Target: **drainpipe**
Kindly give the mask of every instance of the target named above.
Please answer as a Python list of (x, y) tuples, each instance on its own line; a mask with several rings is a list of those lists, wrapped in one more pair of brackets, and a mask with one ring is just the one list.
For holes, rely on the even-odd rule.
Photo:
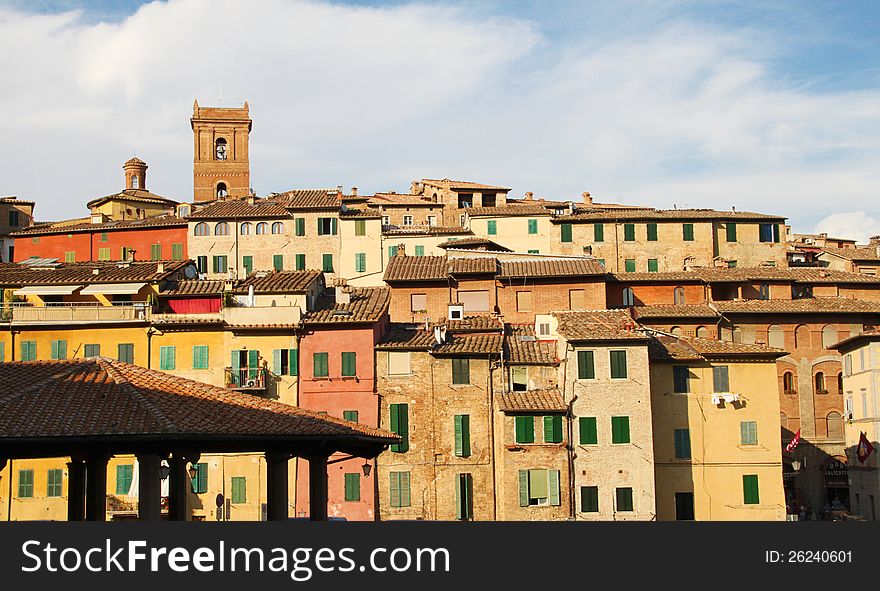
[[(577, 398), (574, 392), (574, 388), (575, 380), (571, 380), (571, 387), (572, 396), (567, 406), (566, 411), (568, 437), (567, 451), (569, 472), (569, 518), (573, 520), (576, 518), (576, 503), (575, 499), (576, 483), (576, 476), (574, 467), (575, 453), (574, 443), (573, 410), (573, 405)], [(563, 360), (563, 376), (567, 378), (567, 363), (570, 351), (574, 350), (570, 343), (566, 342), (566, 354)], [(565, 389), (568, 384), (568, 380), (563, 378), (563, 395), (565, 400)]]
[(9, 470), (8, 479), (8, 488), (7, 511), (7, 522), (11, 521), (12, 495), (12, 480), (14, 459), (10, 459), (8, 463)]
[[(498, 489), (497, 484), (497, 473), (498, 469), (496, 461), (494, 429), (494, 400), (493, 373), (491, 356), (487, 356), (489, 371), (488, 382), (489, 430), (489, 442), (490, 464), (492, 467), (493, 489), (492, 519), (494, 522), (497, 518)], [(504, 379), (504, 350), (502, 341), (500, 367), (502, 374), (502, 379)]]

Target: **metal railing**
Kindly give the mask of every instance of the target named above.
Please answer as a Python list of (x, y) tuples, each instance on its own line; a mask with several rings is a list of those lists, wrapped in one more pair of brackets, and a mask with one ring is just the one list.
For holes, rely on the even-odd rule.
[(141, 321), (150, 320), (151, 306), (148, 302), (136, 302), (114, 303), (110, 305), (104, 305), (100, 303), (48, 303), (43, 306), (36, 306), (29, 303), (11, 302), (2, 304), (0, 311), (0, 320), (17, 324), (61, 323), (82, 322), (110, 322)]
[(236, 369), (228, 367), (225, 370), (225, 384), (227, 388), (239, 390), (266, 390), (267, 370), (264, 368), (252, 368), (244, 367)]

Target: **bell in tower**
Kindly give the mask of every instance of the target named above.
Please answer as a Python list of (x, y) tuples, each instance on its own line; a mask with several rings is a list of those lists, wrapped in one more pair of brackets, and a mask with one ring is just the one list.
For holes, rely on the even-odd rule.
[(145, 162), (135, 156), (124, 163), (123, 168), (125, 176), (125, 186), (127, 190), (146, 190), (146, 171), (148, 167)]
[(191, 122), (194, 138), (194, 202), (203, 202), (228, 197), (243, 197), (250, 194), (248, 143), (252, 122), (249, 116), (249, 107), (246, 100), (242, 107), (201, 107), (195, 100)]

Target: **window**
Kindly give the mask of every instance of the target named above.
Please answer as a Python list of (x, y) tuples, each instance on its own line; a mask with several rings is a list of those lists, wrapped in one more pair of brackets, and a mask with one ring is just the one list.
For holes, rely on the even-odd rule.
[(543, 417), (544, 443), (561, 443), (563, 440), (563, 435), (562, 431), (563, 427), (563, 417), (560, 415), (548, 415)]
[(215, 160), (227, 160), (227, 141), (223, 138), (218, 138), (215, 143)]
[(779, 242), (779, 224), (759, 224), (759, 242)]
[(686, 301), (685, 291), (684, 287), (679, 286), (675, 288), (673, 293), (674, 299), (674, 305), (685, 305)]
[(222, 235), (229, 235), (229, 224), (225, 222), (220, 222), (215, 225), (214, 230), (214, 234), (219, 236)]
[(33, 498), (34, 494), (34, 470), (32, 469), (18, 470), (18, 491), (17, 498)]
[(579, 441), (581, 445), (590, 445), (598, 443), (597, 424), (597, 417), (579, 417)]
[[(837, 411), (831, 411), (826, 417), (826, 429), (827, 437), (832, 438), (842, 438), (844, 435), (844, 429), (842, 416)], [(850, 403), (846, 409), (847, 414), (852, 412), (851, 398), (846, 401)]]
[(201, 256), (197, 256), (196, 261), (197, 268), (198, 272), (203, 274), (207, 273), (208, 267), (208, 257), (203, 255)]
[(36, 341), (22, 341), (20, 347), (20, 355), (21, 361), (32, 361), (36, 360)]
[(795, 330), (795, 348), (804, 347), (810, 347), (810, 333), (808, 328), (803, 325), (798, 325)]
[(657, 223), (648, 223), (646, 226), (647, 237), (647, 241), (658, 241), (658, 230)]
[(187, 205), (181, 205), (178, 209), (178, 216), (182, 218), (184, 217), (188, 217), (190, 214), (190, 207)]
[(536, 235), (538, 232), (538, 219), (528, 219), (528, 234), (532, 235)]
[(569, 243), (573, 241), (572, 232), (572, 224), (568, 223), (562, 223), (560, 227), (561, 242)]
[(199, 345), (197, 346), (193, 346), (192, 359), (192, 369), (209, 369), (209, 351), (208, 346)]
[(470, 384), (469, 359), (467, 358), (454, 358), (452, 361), (452, 384), (457, 385), (465, 385)]
[(539, 469), (535, 470), (519, 470), (519, 478), (520, 506), (550, 505), (555, 506), (560, 506), (560, 486), (559, 471), (555, 470)]
[(277, 349), (273, 351), (273, 360), (272, 373), (279, 376), (285, 375), (294, 376), (298, 375), (298, 349)]
[(295, 262), (296, 270), (305, 270), (306, 266), (306, 254), (300, 253), (295, 255)]
[(162, 248), (161, 244), (151, 244), (150, 247), (150, 259), (154, 261), (162, 260)]
[(111, 249), (108, 247), (98, 248), (98, 261), (107, 261), (111, 260)]
[(429, 227), (433, 227), (436, 226), (437, 219), (435, 215), (431, 215), (427, 216), (427, 223)]
[(599, 510), (599, 506), (598, 487), (594, 486), (583, 486), (580, 488), (581, 496), (581, 512), (587, 513), (598, 512)]
[(460, 209), (464, 208), (468, 208), (472, 206), (473, 200), (473, 194), (458, 194), (457, 199), (458, 208)]
[(676, 521), (689, 521), (695, 519), (694, 510), (694, 496), (692, 492), (676, 492), (675, 497)]
[(527, 254), (539, 254), (539, 249), (528, 249), (527, 252)]
[(175, 357), (176, 357), (176, 346), (162, 346), (160, 349), (160, 370), (174, 370), (176, 365)]
[(384, 215), (381, 221), (383, 226), (387, 226), (390, 225), (390, 216)]
[(388, 354), (388, 374), (391, 376), (395, 376), (410, 375), (411, 371), (410, 366), (410, 352), (406, 351), (401, 352), (389, 351)]
[(577, 359), (578, 379), (594, 379), (595, 377), (594, 352), (589, 350), (582, 351), (577, 351)]
[(736, 242), (737, 240), (736, 224), (733, 222), (728, 222), (725, 224), (726, 234), (726, 242)]
[(135, 252), (132, 248), (126, 246), (122, 246), (120, 252), (120, 260), (126, 261), (129, 260), (134, 260), (134, 256)]
[(624, 241), (635, 241), (635, 225), (631, 223), (625, 223), (624, 226)]
[(426, 294), (411, 294), (411, 312), (423, 312), (427, 310), (427, 298)]
[(694, 227), (693, 223), (684, 223), (682, 226), (682, 235), (683, 241), (694, 241)]
[(357, 373), (356, 368), (356, 352), (341, 352), (341, 375), (344, 377), (355, 377)]
[(390, 506), (394, 508), (408, 507), (411, 505), (410, 482), (410, 472), (390, 472)]
[(343, 419), (349, 421), (356, 423), (358, 422), (359, 414), (358, 410), (343, 410)]
[(284, 224), (281, 222), (274, 222), (271, 226), (271, 232), (274, 236), (275, 235), (283, 234), (284, 228)]
[(621, 487), (616, 489), (616, 510), (619, 512), (631, 512), (634, 510), (633, 501), (633, 493), (631, 487)]
[(824, 349), (830, 349), (833, 345), (837, 343), (838, 339), (837, 329), (833, 326), (827, 324), (822, 331), (822, 340)]
[(350, 502), (360, 501), (360, 474), (356, 473), (346, 473), (344, 476), (344, 500)]
[(518, 392), (524, 392), (528, 390), (528, 367), (524, 366), (510, 366), (510, 381), (512, 390)]
[(172, 260), (179, 261), (183, 260), (183, 243), (172, 243)]
[(741, 445), (758, 445), (757, 426), (756, 421), (743, 421), (740, 423), (741, 427)]
[(362, 273), (366, 271), (366, 253), (355, 253), (355, 272)]
[(328, 352), (317, 352), (313, 354), (313, 377), (329, 377), (328, 356)]
[(317, 231), (318, 235), (337, 235), (337, 218), (317, 218)]
[(768, 283), (761, 283), (759, 286), (759, 300), (770, 300), (770, 289)]
[[(843, 393), (843, 374), (838, 372), (837, 377), (837, 393), (842, 395)], [(4, 359), (2, 354), (0, 354), (0, 355), (0, 360)]]
[(366, 236), (366, 220), (355, 220), (354, 232), (355, 236)]
[(618, 416), (616, 417), (611, 417), (612, 435), (612, 444), (623, 444), (630, 443), (630, 421), (628, 416)]
[(8, 212), (9, 226), (14, 227), (19, 226), (19, 211), (12, 210)]
[(134, 362), (134, 344), (128, 343), (122, 343), (118, 344), (117, 351), (117, 359), (122, 362), (133, 364)]
[(242, 257), (242, 266), (244, 269), (246, 275), (250, 275), (253, 271), (253, 257), (250, 255), (246, 255)]
[(197, 494), (203, 494), (207, 492), (208, 488), (208, 463), (199, 463), (193, 466), (196, 472), (195, 476), (191, 481), (192, 491)]
[(696, 330), (696, 336), (699, 338), (708, 338), (709, 334), (708, 329), (704, 326), (698, 326)]
[(569, 310), (580, 310), (586, 308), (586, 297), (585, 290), (581, 289), (573, 289), (569, 291)]
[(273, 254), (273, 269), (277, 272), (283, 271), (283, 254)]
[(457, 457), (468, 457), (471, 455), (469, 421), (469, 415), (454, 415), (454, 452)]
[(826, 394), (827, 392), (825, 381), (825, 377), (823, 372), (817, 372), (814, 377), (815, 389), (817, 394)]
[(51, 360), (62, 360), (67, 358), (67, 340), (51, 340)]
[(116, 465), (116, 495), (127, 495), (130, 491), (133, 479), (133, 465), (131, 464)]
[(649, 272), (657, 272), (658, 270), (658, 259), (648, 259), (647, 264), (648, 273)]
[(415, 256), (424, 256), (424, 245), (415, 245)]
[(256, 225), (256, 234), (259, 235), (264, 235), (268, 234), (269, 228), (267, 223), (265, 222), (261, 222)]
[(685, 366), (674, 366), (673, 369), (673, 393), (689, 393), (690, 369)]
[(743, 500), (744, 504), (759, 504), (759, 496), (758, 475), (743, 475)]
[(634, 306), (634, 293), (632, 288), (627, 287), (622, 290), (622, 306)]
[(404, 403), (402, 404), (392, 404), (389, 406), (390, 414), (390, 430), (401, 437), (401, 441), (390, 446), (391, 452), (403, 453), (407, 452), (409, 448), (408, 414), (408, 405)]
[(594, 223), (594, 242), (604, 242), (604, 224), (600, 223)]
[(517, 291), (516, 294), (516, 307), (517, 311), (532, 311), (532, 291)]
[(535, 442), (534, 429), (534, 416), (514, 416), (515, 428), (515, 443), (524, 444), (533, 443)]
[(674, 457), (677, 459), (691, 459), (691, 446), (690, 442), (689, 429), (674, 429)]
[(456, 508), (456, 516), (458, 520), (469, 520), (473, 518), (473, 483), (472, 474), (468, 473), (457, 474), (455, 496)]
[(242, 504), (247, 502), (247, 481), (246, 477), (231, 477), (231, 486), (232, 490), (231, 499), (231, 504)]
[(305, 236), (305, 218), (297, 218), (295, 221), (295, 236)]
[(728, 366), (713, 366), (713, 386), (714, 392), (730, 392)]
[(403, 218), (403, 225), (408, 226), (409, 226), (413, 225), (413, 216), (411, 215), (404, 215)]
[(66, 263), (72, 263), (76, 262), (76, 255), (75, 251), (65, 251), (65, 253), (64, 258)]
[(253, 232), (253, 225), (249, 222), (245, 222), (240, 225), (240, 235), (251, 235)]
[(847, 353), (844, 357), (844, 370), (846, 376), (852, 375), (852, 355)]
[(678, 326), (674, 326), (670, 328), (670, 331), (672, 335), (680, 337), (682, 335), (682, 331), (681, 327)]
[(100, 357), (100, 344), (84, 344), (84, 357), (87, 358)]
[(393, 245), (388, 247), (388, 258), (392, 258), (396, 256), (398, 251), (398, 247), (397, 245)]
[(484, 207), (496, 207), (496, 194), (492, 193), (482, 193), (482, 200), (481, 205)]
[(497, 235), (497, 221), (493, 220), (488, 220), (487, 223), (487, 231), (488, 235)]
[(213, 257), (213, 273), (225, 273), (228, 271), (227, 256), (225, 255), (218, 255)]
[(768, 327), (768, 335), (767, 342), (769, 347), (784, 349), (785, 345), (784, 338), (784, 331), (781, 325), (772, 325)]
[(328, 253), (322, 254), (322, 271), (325, 272), (331, 273), (334, 271), (333, 264), (333, 255)]
[(612, 379), (622, 379), (627, 378), (627, 368), (626, 351), (611, 351), (610, 354), (611, 376)]
[(47, 473), (47, 497), (58, 497), (62, 496), (63, 469), (49, 469)]
[(625, 259), (625, 272), (635, 272), (636, 270), (636, 260), (634, 259)]
[(783, 373), (783, 389), (784, 393), (789, 394), (796, 393), (794, 377), (793, 373), (790, 371), (788, 371)]
[(464, 306), (464, 312), (482, 312), (489, 311), (489, 290), (475, 290), (473, 291), (458, 291), (457, 296), (458, 302)]

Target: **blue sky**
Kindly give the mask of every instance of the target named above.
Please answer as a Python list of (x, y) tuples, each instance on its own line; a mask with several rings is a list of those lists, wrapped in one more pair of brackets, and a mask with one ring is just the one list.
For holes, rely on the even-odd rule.
[(673, 1), (547, 2), (489, 0), (469, 3), (356, 1), (341, 3), (294, 1), (171, 0), (167, 2), (0, 1), (0, 51), (15, 58), (0, 64), (0, 73), (13, 90), (0, 96), (6, 117), (0, 124), (0, 192), (37, 200), (39, 219), (80, 216), (88, 199), (119, 189), (122, 162), (135, 152), (150, 164), (149, 189), (185, 201), (191, 192), (191, 140), (188, 122), (193, 97), (205, 104), (216, 103), (221, 80), (225, 105), (248, 99), (255, 125), (251, 140), (253, 185), (259, 194), (306, 186), (358, 186), (362, 194), (389, 189), (405, 191), (414, 178), (439, 176), (506, 184), (516, 196), (528, 191), (551, 199), (576, 199), (587, 189), (600, 201), (763, 211), (788, 215), (797, 231), (821, 230), (863, 238), (880, 231), (880, 39), (879, 2), (677, 2)]

